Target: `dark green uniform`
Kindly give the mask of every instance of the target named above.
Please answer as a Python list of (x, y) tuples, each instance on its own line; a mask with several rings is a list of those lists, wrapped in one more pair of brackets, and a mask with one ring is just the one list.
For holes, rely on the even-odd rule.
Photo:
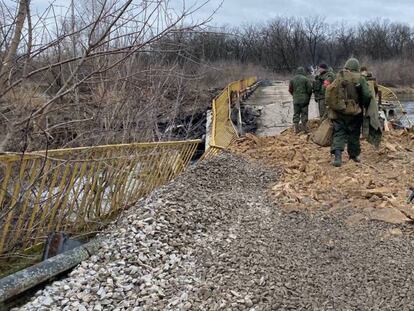
[[(356, 115), (347, 115), (337, 112), (330, 111), (328, 116), (332, 119), (334, 127), (333, 135), (333, 139), (331, 147), (331, 153), (335, 154), (336, 158), (334, 165), (340, 166), (341, 160), (340, 154), (344, 151), (346, 143), (350, 158), (359, 161), (359, 156), (361, 152), (360, 143), (361, 128), (363, 120), (363, 113)], [(354, 99), (360, 106), (361, 108), (368, 107), (370, 103), (372, 95), (366, 79), (361, 75), (358, 80), (358, 84), (355, 88), (355, 95), (351, 95), (350, 99)], [(358, 60), (352, 58), (345, 64), (345, 69), (357, 73), (359, 72), (359, 64)]]
[(319, 114), (322, 119), (325, 116), (326, 112), (325, 96), (326, 86), (333, 82), (335, 79), (335, 74), (331, 71), (326, 71), (316, 76), (313, 85), (313, 90), (315, 97), (316, 102), (317, 100), (319, 110)]
[(294, 109), (293, 122), (295, 125), (295, 129), (297, 129), (300, 121), (305, 130), (307, 129), (308, 115), (308, 108), (312, 91), (312, 84), (309, 78), (306, 77), (305, 71), (303, 67), (299, 67), (297, 70), (296, 75), (290, 82), (289, 87), (289, 91), (293, 97), (293, 103)]
[(380, 120), (379, 113), (379, 107), (377, 102), (376, 97), (379, 91), (378, 85), (376, 80), (372, 73), (366, 72), (361, 72), (362, 76), (366, 79), (372, 95), (370, 105), (365, 111), (363, 119), (362, 132), (364, 138), (371, 144), (375, 147), (379, 148), (382, 138), (382, 133), (383, 125)]
[(360, 146), (360, 142), (361, 128), (363, 119), (362, 114), (357, 116), (353, 116), (345, 115), (338, 114), (337, 119), (333, 120), (334, 130), (333, 137), (333, 141), (331, 147), (331, 151), (334, 155), (335, 150), (339, 150), (343, 152), (347, 143), (347, 150), (350, 158), (355, 158), (359, 156), (361, 152)]

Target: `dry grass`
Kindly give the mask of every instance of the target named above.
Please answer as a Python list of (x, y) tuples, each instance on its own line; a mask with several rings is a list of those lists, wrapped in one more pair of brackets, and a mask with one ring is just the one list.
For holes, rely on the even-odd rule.
[(253, 76), (257, 76), (259, 80), (268, 79), (278, 79), (285, 78), (278, 74), (273, 72), (261, 66), (252, 64), (243, 64), (236, 62), (223, 61), (225, 62), (218, 62), (212, 63), (207, 65), (207, 69), (202, 80), (202, 84), (209, 88), (222, 88), (229, 83), (233, 81), (239, 80), (248, 77)]
[[(201, 138), (200, 130), (201, 118), (218, 92), (230, 82), (250, 76), (257, 76), (261, 79), (273, 79), (276, 75), (260, 66), (230, 62), (220, 62), (206, 65), (201, 64), (179, 68), (157, 65), (140, 65), (132, 70), (140, 73), (125, 79), (115, 79), (120, 73), (114, 72), (107, 77), (110, 81), (103, 80), (83, 85), (77, 90), (78, 94), (71, 93), (62, 98), (53, 107), (40, 116), (23, 125), (22, 130), (14, 130), (0, 123), (0, 142), (7, 141), (4, 151), (27, 151), (95, 145), (193, 138)], [(0, 112), (13, 123), (27, 117), (54, 95), (52, 87), (46, 91), (41, 82), (34, 81), (14, 89), (5, 96), (0, 104)], [(179, 137), (172, 136), (171, 131), (167, 133), (166, 128), (176, 128), (183, 125), (186, 132)], [(192, 128), (192, 124), (183, 124), (183, 120), (191, 120), (197, 129)], [(12, 137), (3, 138), (12, 130)]]
[(368, 60), (364, 63), (368, 65), (369, 70), (373, 72), (377, 79), (380, 83), (386, 86), (395, 87), (414, 87), (414, 60), (394, 59), (386, 61), (370, 61)]

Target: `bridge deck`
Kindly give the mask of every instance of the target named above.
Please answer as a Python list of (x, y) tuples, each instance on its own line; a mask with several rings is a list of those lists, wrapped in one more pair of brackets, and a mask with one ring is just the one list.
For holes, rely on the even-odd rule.
[[(288, 91), (288, 82), (282, 81), (273, 81), (266, 85), (259, 87), (246, 103), (253, 106), (262, 111), (259, 120), (257, 134), (259, 136), (272, 136), (278, 134), (287, 128), (292, 126), (293, 110), (293, 103), (291, 94)], [(309, 108), (309, 119), (316, 118), (319, 116), (317, 105), (314, 99), (312, 98)]]
[[(378, 151), (363, 141), (363, 163), (356, 163), (345, 158), (343, 168), (335, 168), (330, 163), (329, 148), (321, 148), (310, 142), (306, 135), (295, 135), (289, 130), (281, 135), (260, 138), (248, 136), (236, 141), (230, 153), (225, 152), (214, 158), (199, 162), (174, 180), (132, 207), (100, 236), (105, 240), (99, 251), (72, 271), (67, 278), (52, 283), (18, 310), (294, 310), (414, 310), (414, 278), (412, 229), (408, 223), (412, 209), (406, 203), (406, 191), (411, 184), (410, 174), (413, 161), (414, 137), (408, 132), (391, 132), (386, 134), (383, 147)], [(291, 125), (292, 103), (285, 83), (274, 82), (259, 89), (248, 103), (263, 108), (260, 135), (272, 135)], [(318, 115), (314, 101), (311, 105), (310, 118)]]

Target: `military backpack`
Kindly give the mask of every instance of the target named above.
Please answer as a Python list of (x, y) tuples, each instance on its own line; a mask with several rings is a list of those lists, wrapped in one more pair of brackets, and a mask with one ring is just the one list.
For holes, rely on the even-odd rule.
[(346, 115), (359, 115), (362, 111), (360, 104), (359, 105), (360, 99), (361, 87), (360, 82), (361, 74), (358, 72), (352, 72), (347, 70), (343, 70), (338, 73), (336, 78), (334, 82), (327, 87), (326, 92), (326, 103), (329, 108), (336, 112)]

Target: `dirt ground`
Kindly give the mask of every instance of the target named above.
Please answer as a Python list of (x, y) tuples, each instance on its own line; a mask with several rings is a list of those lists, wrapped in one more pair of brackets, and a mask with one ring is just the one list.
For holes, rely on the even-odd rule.
[(261, 162), (226, 153), (210, 160), (201, 162), (169, 184), (161, 188), (131, 209), (102, 235), (106, 241), (99, 252), (77, 267), (68, 278), (54, 283), (36, 294), (34, 298), (19, 310), (248, 310), (252, 311), (271, 310), (414, 310), (414, 251), (413, 228), (411, 224), (392, 224), (356, 216), (363, 215), (350, 208), (330, 208), (326, 205), (311, 209), (289, 209), (284, 205), (290, 198), (269, 196), (269, 190), (280, 182), (285, 183), (288, 175), (281, 173), (280, 168), (268, 168)]
[[(366, 142), (362, 141), (362, 163), (356, 163), (349, 160), (346, 151), (343, 156), (345, 162), (341, 168), (331, 166), (331, 157), (329, 148), (319, 147), (310, 140), (310, 135), (295, 135), (290, 128), (280, 135), (268, 137), (259, 137), (248, 135), (236, 142), (232, 149), (235, 153), (241, 154), (252, 159), (259, 160), (265, 165), (271, 168), (277, 167), (283, 169), (281, 180), (273, 186), (271, 192), (275, 200), (288, 208), (302, 208), (313, 209), (321, 207), (354, 207), (369, 213), (373, 217), (395, 223), (402, 223), (414, 218), (414, 205), (406, 203), (410, 193), (409, 187), (414, 186), (414, 133), (405, 131), (393, 131), (385, 133), (382, 145), (377, 150)], [(317, 124), (313, 122), (312, 127), (316, 128)]]

